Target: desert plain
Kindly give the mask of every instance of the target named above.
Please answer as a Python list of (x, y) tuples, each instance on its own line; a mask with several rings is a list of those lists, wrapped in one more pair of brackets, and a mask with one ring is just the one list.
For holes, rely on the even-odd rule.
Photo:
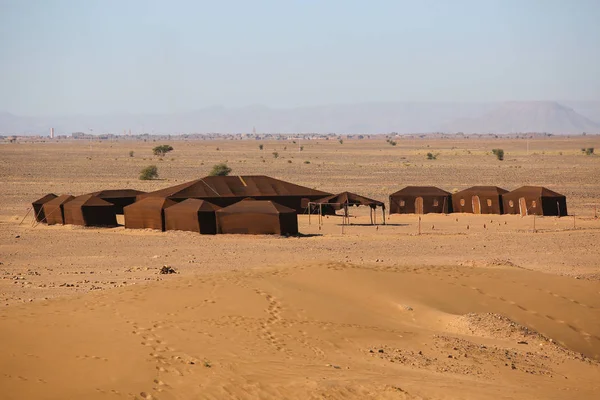
[[(600, 156), (583, 154), (581, 148), (600, 147), (599, 136), (503, 137), (401, 137), (393, 147), (384, 138), (268, 141), (246, 140), (87, 140), (19, 141), (0, 145), (0, 399), (597, 399), (600, 394), (600, 223), (594, 206), (600, 207)], [(386, 225), (369, 226), (368, 210), (351, 209), (350, 225), (343, 226), (340, 217), (299, 216), (300, 237), (225, 235), (207, 236), (186, 232), (33, 225), (29, 203), (47, 193), (78, 195), (102, 189), (130, 188), (151, 191), (202, 177), (218, 162), (226, 162), (236, 175), (266, 175), (332, 193), (348, 190), (386, 202), (389, 195), (407, 185), (433, 185), (452, 192), (476, 185), (496, 185), (510, 190), (525, 185), (542, 185), (567, 196), (568, 218), (503, 215), (422, 215), (409, 215), (386, 215)], [(159, 180), (139, 181), (139, 170), (151, 164), (158, 165)], [(152, 155), (152, 146), (168, 142), (175, 149), (161, 160)], [(505, 160), (499, 161), (490, 152), (495, 148), (505, 149)], [(162, 266), (174, 267), (178, 274), (159, 275)], [(438, 158), (427, 160), (428, 151)]]

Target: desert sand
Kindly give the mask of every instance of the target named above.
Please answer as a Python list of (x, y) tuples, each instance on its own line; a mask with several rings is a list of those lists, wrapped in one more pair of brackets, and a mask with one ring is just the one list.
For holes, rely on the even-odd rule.
[[(598, 137), (550, 137), (529, 140), (529, 152), (523, 139), (404, 139), (394, 147), (380, 140), (276, 142), (236, 141), (171, 141), (175, 150), (161, 161), (150, 155), (154, 142), (119, 141), (107, 142), (64, 141), (0, 144), (0, 185), (0, 386), (3, 399), (224, 399), (228, 398), (317, 399), (493, 399), (596, 399), (600, 390), (600, 220), (594, 218), (594, 204), (600, 205), (600, 157), (582, 155), (580, 147), (600, 147)], [(436, 185), (448, 190), (489, 183), (510, 189), (536, 183), (567, 195), (570, 217), (542, 217), (533, 217), (455, 214), (422, 216), (420, 236), (418, 215), (392, 215), (385, 226), (368, 226), (368, 210), (352, 209), (351, 225), (343, 227), (339, 217), (325, 218), (322, 226), (306, 215), (299, 216), (300, 238), (231, 235), (203, 236), (191, 233), (31, 225), (31, 214), (23, 220), (31, 201), (49, 192), (79, 194), (110, 188), (132, 188), (149, 191), (204, 176), (215, 162), (227, 161), (235, 174), (264, 174), (333, 193), (348, 189), (380, 200), (406, 185)], [(138, 181), (137, 172), (151, 162), (159, 166), (160, 181)], [(490, 154), (492, 147), (505, 149), (505, 161), (498, 161)], [(157, 272), (167, 264), (179, 273), (162, 276)], [(437, 160), (425, 160), (426, 152), (440, 153)]]

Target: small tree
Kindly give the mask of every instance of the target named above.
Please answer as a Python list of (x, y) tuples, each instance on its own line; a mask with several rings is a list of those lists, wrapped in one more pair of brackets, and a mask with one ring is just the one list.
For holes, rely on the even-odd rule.
[(272, 154), (274, 158), (278, 158), (279, 157), (279, 153), (276, 151), (275, 150)]
[(172, 146), (168, 145), (160, 145), (153, 148), (153, 154), (157, 156), (163, 157), (169, 152), (174, 150)]
[(263, 150), (264, 146), (263, 144), (259, 144), (259, 149), (262, 150)]
[(134, 151), (129, 151), (129, 157), (134, 157)]
[(496, 156), (498, 160), (502, 161), (504, 158), (504, 150), (502, 149), (492, 149), (492, 153)]
[(140, 173), (139, 179), (142, 180), (150, 180), (158, 178), (158, 170), (156, 165), (151, 165), (141, 170)]
[(221, 163), (214, 165), (212, 169), (209, 174), (211, 176), (227, 176), (233, 170), (225, 163)]
[(592, 147), (588, 148), (585, 149), (585, 154), (589, 156), (594, 154), (594, 148)]

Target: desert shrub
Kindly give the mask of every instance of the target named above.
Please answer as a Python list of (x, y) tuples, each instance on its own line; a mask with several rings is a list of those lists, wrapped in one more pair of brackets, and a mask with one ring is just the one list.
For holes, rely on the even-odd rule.
[(278, 158), (279, 157), (279, 153), (276, 151), (275, 150), (272, 154), (274, 158)]
[(300, 151), (303, 151), (304, 150), (304, 146), (300, 146), (299, 150), (300, 148)]
[(286, 162), (291, 164), (292, 162), (292, 160), (286, 160), (288, 161)]
[(173, 151), (173, 147), (169, 145), (160, 145), (153, 148), (153, 154), (157, 156), (164, 157), (168, 152)]
[(151, 165), (147, 167), (146, 167), (140, 171), (140, 174), (139, 179), (142, 180), (150, 180), (158, 178), (158, 169), (156, 165)]
[(393, 146), (396, 146), (397, 144), (397, 142), (393, 140), (389, 140), (388, 143)]
[(304, 164), (310, 164), (310, 161), (306, 160), (305, 162), (304, 160)]
[(134, 157), (134, 151), (129, 151), (129, 157)]
[(226, 163), (221, 163), (214, 165), (212, 169), (209, 174), (211, 176), (227, 176), (233, 170), (229, 167), (228, 167)]
[(502, 161), (504, 158), (504, 150), (502, 149), (492, 149), (492, 153), (496, 156), (498, 160)]
[(593, 155), (594, 153), (594, 148), (592, 147), (588, 148), (585, 149), (585, 154), (589, 156), (589, 155)]
[(426, 156), (428, 160), (436, 160), (438, 155), (439, 154), (434, 154), (430, 152), (428, 152)]
[(259, 150), (263, 150), (264, 146), (263, 144), (259, 144), (258, 148), (259, 146)]
[(343, 139), (339, 139), (339, 143), (342, 144), (344, 143)]

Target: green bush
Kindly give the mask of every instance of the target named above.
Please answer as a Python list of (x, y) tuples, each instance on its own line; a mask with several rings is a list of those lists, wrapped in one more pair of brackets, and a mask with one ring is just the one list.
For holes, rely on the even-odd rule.
[(498, 160), (502, 161), (504, 158), (504, 150), (502, 149), (492, 149), (492, 153), (496, 156)]
[(304, 164), (310, 164), (310, 161), (306, 160), (305, 162), (304, 160)]
[(164, 157), (168, 152), (173, 151), (173, 147), (169, 145), (160, 145), (153, 148), (153, 154), (157, 156)]
[(221, 163), (214, 165), (212, 169), (209, 174), (211, 176), (227, 176), (233, 170), (229, 167), (228, 167), (226, 163)]
[(428, 152), (427, 155), (426, 154), (428, 160), (436, 160), (438, 155), (439, 154), (434, 154), (430, 152)]
[(146, 167), (140, 171), (140, 174), (139, 179), (142, 180), (150, 180), (158, 178), (158, 170), (156, 165), (151, 165), (147, 167)]
[(260, 150), (263, 150), (264, 146), (263, 144), (259, 144), (259, 146), (258, 146)]
[(279, 153), (276, 151), (275, 150), (272, 154), (274, 158), (278, 158), (279, 157)]
[(134, 151), (129, 151), (129, 157), (134, 157)]
[(594, 153), (594, 148), (592, 147), (588, 148), (585, 149), (585, 154), (589, 156), (589, 155), (593, 155)]

